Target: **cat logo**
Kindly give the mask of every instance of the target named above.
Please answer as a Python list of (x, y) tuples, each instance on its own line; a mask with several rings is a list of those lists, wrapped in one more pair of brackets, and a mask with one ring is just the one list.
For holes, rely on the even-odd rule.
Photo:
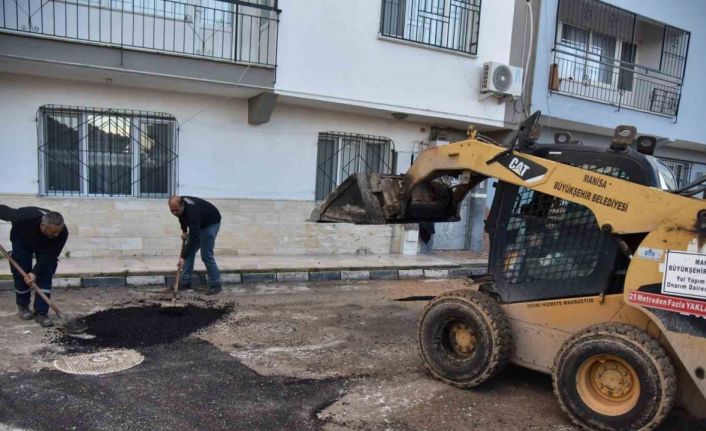
[(499, 163), (508, 169), (525, 182), (530, 183), (543, 179), (547, 171), (547, 169), (543, 166), (530, 160), (515, 154), (507, 154), (506, 156), (502, 157), (498, 160)]
[(521, 161), (516, 157), (513, 157), (508, 166), (510, 170), (514, 172), (519, 176), (523, 178), (528, 170), (531, 168), (526, 164)]

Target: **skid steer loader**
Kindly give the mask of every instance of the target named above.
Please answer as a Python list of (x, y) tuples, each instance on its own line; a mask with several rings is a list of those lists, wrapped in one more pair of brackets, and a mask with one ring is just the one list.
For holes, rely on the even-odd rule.
[[(353, 174), (316, 207), (311, 216), (312, 221), (379, 224), (458, 221), (460, 202), (472, 188), (490, 177), (498, 180), (494, 200), (485, 226), (491, 241), (488, 275), (471, 280), (467, 290), (442, 295), (430, 301), (420, 316), (417, 331), (418, 348), (428, 370), (434, 377), (461, 388), (475, 387), (492, 378), (509, 362), (553, 375), (554, 390), (562, 409), (581, 428), (593, 430), (650, 430), (660, 425), (678, 399), (690, 412), (703, 417), (706, 407), (706, 201), (693, 196), (706, 191), (706, 176), (678, 189), (669, 169), (650, 155), (657, 141), (651, 136), (637, 137), (634, 127), (619, 126), (608, 149), (573, 144), (568, 134), (557, 133), (554, 144), (535, 143), (539, 111), (521, 125), (510, 145), (502, 146), (480, 136), (423, 151), (405, 175)], [(458, 178), (452, 186), (446, 179), (450, 177)]]

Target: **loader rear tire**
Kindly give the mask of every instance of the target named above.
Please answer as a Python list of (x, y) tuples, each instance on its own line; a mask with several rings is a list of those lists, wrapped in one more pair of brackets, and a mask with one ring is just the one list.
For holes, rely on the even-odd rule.
[(417, 332), (418, 349), (426, 367), (434, 377), (454, 386), (465, 388), (478, 386), (494, 376), (506, 366), (512, 354), (512, 334), (508, 320), (504, 312), (494, 300), (485, 294), (475, 291), (456, 291), (439, 296), (430, 302), (422, 312), (418, 323)]
[(566, 341), (555, 358), (553, 377), (554, 391), (562, 408), (575, 424), (587, 430), (599, 430), (616, 431), (620, 430), (649, 431), (658, 426), (665, 418), (673, 406), (677, 392), (677, 383), (674, 368), (664, 349), (646, 333), (634, 327), (623, 324), (598, 324), (578, 333)]

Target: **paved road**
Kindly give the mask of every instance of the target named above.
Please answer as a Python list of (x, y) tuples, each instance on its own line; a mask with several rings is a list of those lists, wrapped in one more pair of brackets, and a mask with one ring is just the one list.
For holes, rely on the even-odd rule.
[[(231, 286), (212, 303), (189, 294), (190, 309), (181, 316), (169, 316), (150, 306), (157, 298), (144, 290), (92, 289), (58, 292), (57, 299), (70, 311), (88, 315), (93, 340), (67, 338), (15, 318), (12, 294), (0, 292), (0, 415), (0, 430), (284, 430), (491, 430), (574, 430), (555, 402), (548, 376), (512, 366), (490, 383), (472, 391), (459, 390), (429, 378), (416, 352), (415, 329), (417, 315), (425, 303), (415, 300), (460, 287), (458, 280), (412, 281)], [(144, 363), (128, 370), (100, 376), (75, 376), (52, 369), (52, 361), (68, 352), (93, 352), (112, 347), (132, 348), (145, 355)], [(660, 431), (706, 429), (681, 411), (674, 412)]]

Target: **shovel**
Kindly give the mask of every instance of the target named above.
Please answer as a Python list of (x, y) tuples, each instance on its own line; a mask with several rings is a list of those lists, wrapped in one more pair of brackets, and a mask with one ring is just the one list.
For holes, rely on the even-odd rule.
[[(34, 281), (28, 286), (49, 305), (56, 315), (57, 320), (57, 324), (68, 332), (77, 334), (85, 332), (88, 328), (85, 322), (77, 318), (71, 319), (63, 317), (60, 310), (46, 295), (38, 286)], [(0, 252), (11, 264), (24, 279), (27, 275), (26, 272), (16, 262), (2, 245), (0, 245)]]
[[(182, 314), (185, 310), (185, 303), (177, 303), (178, 291), (181, 275), (182, 269), (180, 266), (177, 271), (176, 276), (173, 287), (171, 301), (167, 302), (164, 302), (160, 304), (162, 311), (168, 314)], [(185, 244), (185, 240), (182, 240), (180, 255), (181, 256), (184, 250)]]

